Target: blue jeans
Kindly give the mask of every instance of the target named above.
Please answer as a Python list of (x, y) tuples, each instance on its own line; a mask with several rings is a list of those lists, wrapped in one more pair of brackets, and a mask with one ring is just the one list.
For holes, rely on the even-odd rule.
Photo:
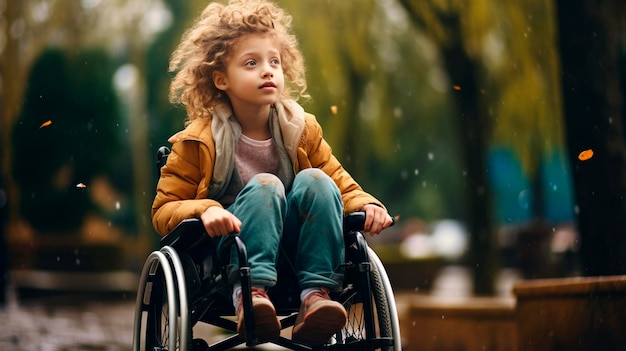
[(278, 279), (277, 264), (279, 259), (292, 269), (301, 289), (313, 287), (326, 287), (332, 290), (339, 288), (343, 277), (339, 269), (344, 262), (343, 221), (343, 205), (340, 192), (332, 179), (319, 169), (311, 168), (299, 172), (294, 180), (291, 191), (287, 194), (281, 181), (275, 175), (264, 173), (258, 174), (249, 181), (238, 195), (234, 203), (226, 209), (242, 220), (240, 236), (246, 245), (253, 286), (273, 287)]

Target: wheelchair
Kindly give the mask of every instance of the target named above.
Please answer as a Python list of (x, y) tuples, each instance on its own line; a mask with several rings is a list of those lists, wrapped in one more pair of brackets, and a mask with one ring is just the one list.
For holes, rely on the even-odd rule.
[[(160, 249), (152, 252), (148, 257), (141, 272), (136, 301), (133, 337), (133, 351), (194, 351), (227, 350), (243, 345), (253, 347), (259, 344), (259, 337), (255, 334), (250, 277), (250, 271), (245, 244), (237, 234), (227, 235), (219, 251), (215, 241), (206, 234), (200, 219), (192, 218), (183, 221), (160, 240)], [(375, 253), (368, 245), (362, 233), (365, 217), (365, 213), (357, 212), (343, 217), (345, 248), (344, 279), (341, 291), (331, 292), (331, 298), (341, 303), (349, 314), (346, 325), (323, 345), (314, 350), (401, 350), (400, 330), (393, 290), (383, 265)], [(281, 324), (281, 336), (271, 343), (290, 350), (313, 350), (314, 348), (293, 341), (282, 332), (294, 326), (300, 308), (299, 293), (295, 277), (289, 270), (279, 268), (278, 285), (268, 290)], [(244, 339), (237, 332), (236, 314), (231, 299), (231, 291), (234, 270), (242, 289), (242, 304), (246, 331)], [(205, 339), (193, 337), (194, 326), (204, 323), (223, 329), (224, 338), (210, 345)], [(169, 150), (163, 146), (159, 151), (157, 163), (160, 167), (165, 161)], [(232, 269), (231, 254), (237, 255), (237, 265)]]

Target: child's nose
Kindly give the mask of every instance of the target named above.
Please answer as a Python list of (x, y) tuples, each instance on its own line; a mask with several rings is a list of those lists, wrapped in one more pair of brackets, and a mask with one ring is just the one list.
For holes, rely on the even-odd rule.
[(274, 68), (269, 64), (264, 64), (262, 74), (263, 78), (269, 78), (273, 77), (274, 74), (273, 73)]

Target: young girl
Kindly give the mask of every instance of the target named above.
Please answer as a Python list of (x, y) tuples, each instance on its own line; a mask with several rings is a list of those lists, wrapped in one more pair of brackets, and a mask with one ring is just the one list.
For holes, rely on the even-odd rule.
[[(184, 219), (194, 217), (201, 219), (209, 236), (216, 237), (238, 232), (246, 244), (251, 270), (256, 331), (262, 341), (276, 340), (280, 332), (280, 322), (265, 290), (277, 284), (277, 259), (287, 260), (294, 269), (301, 291), (300, 313), (293, 329), (293, 340), (313, 346), (322, 344), (345, 325), (347, 315), (343, 306), (329, 298), (328, 292), (340, 288), (342, 276), (338, 271), (344, 260), (342, 222), (343, 214), (363, 210), (366, 214), (365, 231), (375, 236), (393, 222), (382, 203), (363, 190), (342, 167), (323, 138), (321, 128), (314, 116), (307, 114), (294, 100), (306, 94), (303, 59), (291, 30), (291, 17), (273, 3), (260, 0), (232, 0), (226, 5), (211, 2), (184, 36), (171, 58), (170, 71), (177, 72), (170, 87), (170, 101), (185, 106), (188, 118), (185, 129), (171, 137), (172, 151), (162, 170), (152, 211), (154, 228), (164, 236)], [(236, 284), (233, 289), (233, 299), (239, 320), (238, 331), (242, 336), (245, 331), (241, 303), (241, 287)]]

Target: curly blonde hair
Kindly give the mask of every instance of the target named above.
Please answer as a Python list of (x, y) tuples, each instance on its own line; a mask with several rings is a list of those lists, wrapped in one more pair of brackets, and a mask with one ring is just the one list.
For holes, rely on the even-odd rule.
[(171, 103), (184, 105), (187, 111), (187, 122), (200, 118), (210, 116), (215, 106), (229, 101), (227, 96), (215, 86), (212, 78), (215, 71), (225, 71), (229, 56), (240, 37), (252, 33), (269, 33), (276, 38), (281, 55), (281, 64), (286, 80), (285, 88), (281, 98), (296, 99), (306, 96), (306, 83), (303, 57), (298, 47), (297, 39), (291, 32), (292, 17), (276, 5), (264, 0), (230, 0), (227, 5), (213, 2), (206, 7), (198, 19), (184, 34), (180, 43), (170, 58), (169, 71), (176, 73), (170, 85), (169, 98)]

